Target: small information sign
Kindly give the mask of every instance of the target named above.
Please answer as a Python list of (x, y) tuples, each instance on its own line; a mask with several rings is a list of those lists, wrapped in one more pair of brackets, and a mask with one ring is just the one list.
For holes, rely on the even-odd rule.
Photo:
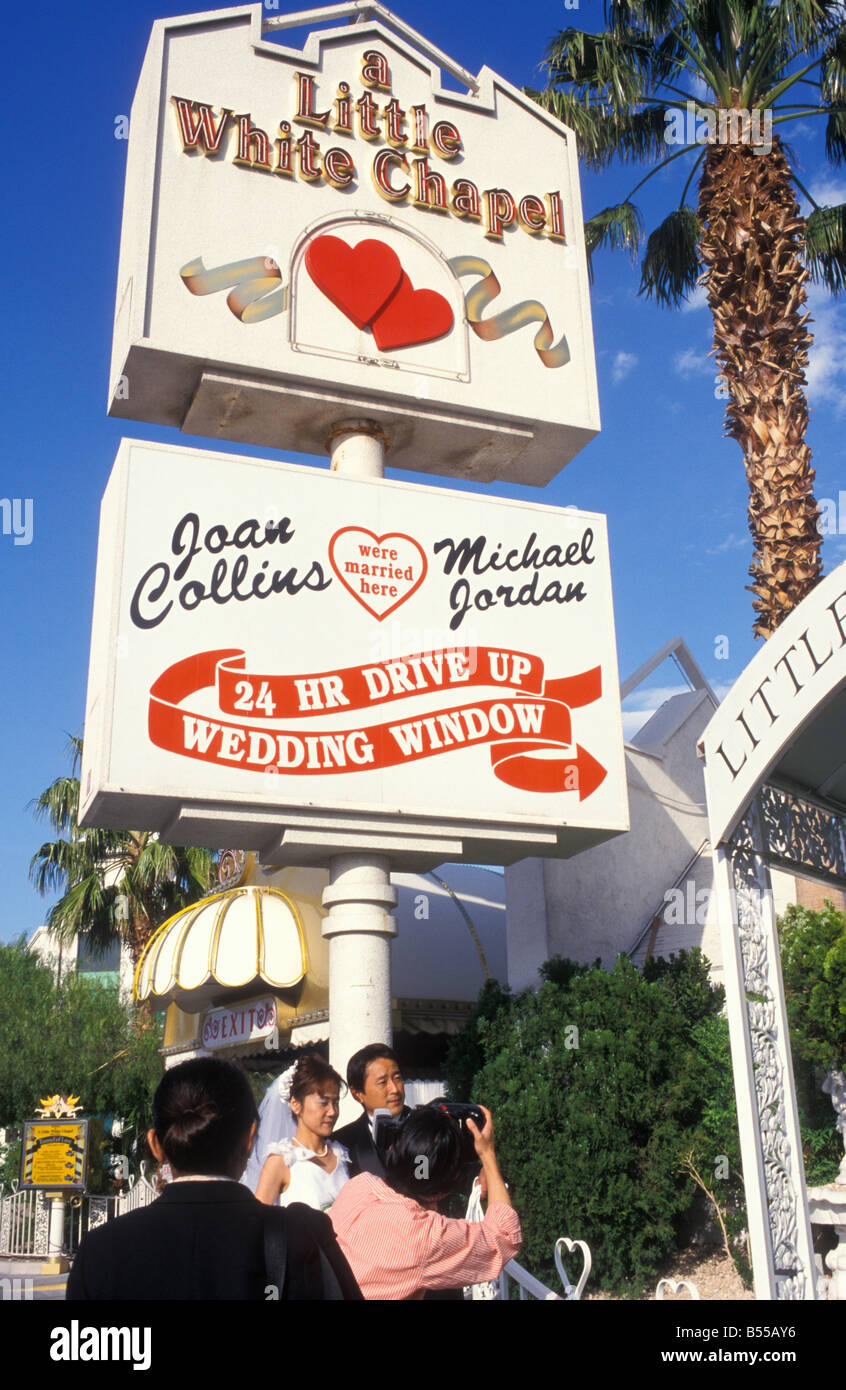
[(84, 1187), (88, 1144), (88, 1120), (54, 1121), (37, 1120), (24, 1122), (21, 1187), (29, 1188), (63, 1189)]

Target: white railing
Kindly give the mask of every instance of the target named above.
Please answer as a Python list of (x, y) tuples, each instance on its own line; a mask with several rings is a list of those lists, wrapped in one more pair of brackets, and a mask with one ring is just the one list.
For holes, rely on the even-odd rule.
[(688, 1280), (684, 1279), (673, 1281), (667, 1278), (662, 1278), (656, 1286), (655, 1301), (665, 1301), (665, 1290), (674, 1298), (681, 1294), (683, 1288), (688, 1290), (690, 1300), (700, 1301), (701, 1297), (695, 1284)]
[(122, 1215), (148, 1205), (157, 1198), (159, 1194), (146, 1177), (146, 1163), (142, 1161), (140, 1165), (140, 1178), (130, 1177), (127, 1189), (119, 1193), (116, 1199), (116, 1215)]
[[(592, 1257), (588, 1245), (583, 1241), (560, 1237), (556, 1242), (553, 1253), (556, 1270), (564, 1290), (563, 1295), (554, 1292), (514, 1260), (508, 1262), (497, 1279), (465, 1288), (465, 1299), (506, 1301), (510, 1299), (510, 1282), (518, 1286), (520, 1300), (536, 1299), (542, 1301), (576, 1301), (580, 1300), (592, 1267)], [(565, 1247), (569, 1254), (578, 1248), (582, 1256), (583, 1266), (576, 1287), (572, 1284), (564, 1268), (562, 1251)], [(475, 1222), (482, 1221), (481, 1189), (477, 1178), (471, 1192), (466, 1213), (466, 1220)]]
[[(542, 1301), (579, 1301), (590, 1273), (592, 1265), (591, 1251), (584, 1241), (573, 1241), (566, 1237), (560, 1237), (553, 1251), (556, 1269), (564, 1290), (563, 1295), (557, 1293), (547, 1287), (515, 1261), (510, 1261), (504, 1268), (496, 1283), (496, 1292), (491, 1296), (499, 1300), (508, 1300), (510, 1296), (510, 1282), (515, 1283), (519, 1289), (519, 1298), (523, 1301), (533, 1298)], [(574, 1287), (564, 1268), (562, 1258), (562, 1246), (571, 1252), (578, 1247), (582, 1255), (583, 1267), (577, 1283)]]
[[(37, 1189), (18, 1190), (18, 1183), (13, 1180), (11, 1193), (0, 1198), (0, 1258), (46, 1258), (50, 1252), (49, 1243), (50, 1202), (47, 1194)], [(85, 1231), (96, 1228), (115, 1216), (144, 1207), (156, 1199), (158, 1194), (146, 1177), (146, 1165), (142, 1164), (141, 1177), (131, 1177), (126, 1190), (114, 1196), (103, 1196), (92, 1194), (76, 1195), (68, 1194), (64, 1239), (64, 1254), (73, 1255)]]
[(49, 1208), (45, 1197), (40, 1191), (32, 1189), (15, 1190), (0, 1202), (0, 1255), (10, 1257), (47, 1257), (49, 1243)]

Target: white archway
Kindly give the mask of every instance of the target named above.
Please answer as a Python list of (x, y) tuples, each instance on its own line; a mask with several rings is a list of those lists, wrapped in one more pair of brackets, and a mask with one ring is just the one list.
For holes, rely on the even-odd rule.
[(756, 1294), (763, 1299), (814, 1299), (815, 1272), (769, 866), (788, 868), (840, 888), (846, 887), (846, 567), (844, 563), (824, 579), (759, 650), (718, 709), (703, 735), (706, 790), (715, 868), (738, 1116)]

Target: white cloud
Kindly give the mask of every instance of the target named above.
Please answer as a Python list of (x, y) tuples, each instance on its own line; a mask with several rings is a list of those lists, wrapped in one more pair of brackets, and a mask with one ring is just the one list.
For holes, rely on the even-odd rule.
[(816, 202), (822, 206), (835, 206), (846, 202), (846, 181), (839, 179), (833, 174), (816, 182), (811, 184), (810, 191)]
[(624, 741), (630, 742), (648, 720), (656, 711), (652, 709), (647, 712), (622, 712), (622, 729)]
[(707, 307), (707, 295), (705, 285), (697, 285), (687, 299), (682, 302), (680, 307), (682, 313), (689, 313)]
[(612, 373), (612, 380), (614, 384), (618, 384), (626, 378), (637, 364), (639, 359), (636, 355), (621, 350), (617, 352), (613, 360)]
[(733, 531), (724, 540), (714, 547), (706, 548), (706, 554), (712, 556), (722, 554), (732, 550), (738, 550), (744, 548), (749, 542), (749, 536), (745, 535), (737, 536)]
[(644, 711), (651, 714), (673, 696), (684, 693), (691, 688), (685, 684), (676, 684), (668, 686), (637, 686), (625, 700), (626, 709), (629, 714), (640, 713), (642, 724)]
[(713, 378), (717, 375), (717, 369), (713, 360), (704, 355), (701, 351), (693, 348), (688, 348), (674, 356), (674, 370), (681, 376), (688, 379), (698, 375), (706, 375)]
[(625, 700), (625, 708), (621, 711), (623, 735), (626, 741), (631, 741), (635, 736), (661, 707), (666, 702), (677, 695), (685, 693), (691, 688), (686, 685), (680, 684), (669, 686), (637, 687)]
[(810, 329), (814, 336), (807, 373), (807, 390), (809, 403), (813, 406), (825, 402), (832, 406), (837, 414), (846, 413), (846, 309), (831, 298), (822, 286), (810, 286), (807, 294), (813, 318)]

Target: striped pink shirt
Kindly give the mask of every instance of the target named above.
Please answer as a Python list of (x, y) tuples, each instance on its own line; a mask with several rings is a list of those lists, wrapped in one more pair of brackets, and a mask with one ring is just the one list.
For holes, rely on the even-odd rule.
[(517, 1252), (521, 1241), (520, 1221), (514, 1209), (501, 1203), (491, 1203), (481, 1224), (445, 1217), (394, 1191), (383, 1180), (364, 1172), (344, 1185), (329, 1213), (339, 1243), (366, 1300), (401, 1300), (422, 1298), (426, 1290), (454, 1288), (494, 1278)]

